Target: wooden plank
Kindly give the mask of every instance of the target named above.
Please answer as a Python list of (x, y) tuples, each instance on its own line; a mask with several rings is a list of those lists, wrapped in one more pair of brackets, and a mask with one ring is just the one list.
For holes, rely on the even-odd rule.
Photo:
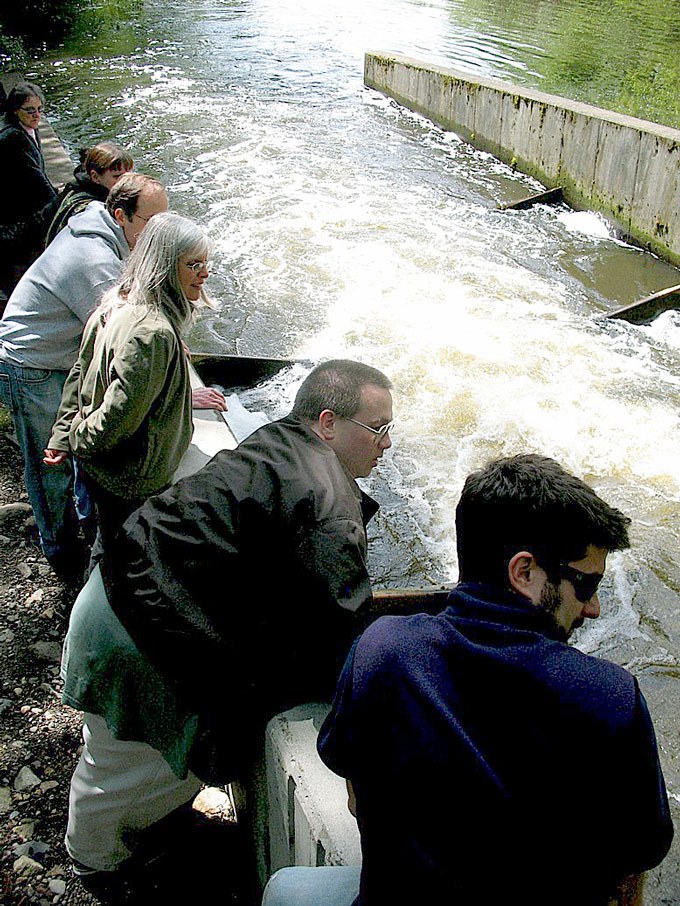
[(374, 600), (370, 612), (371, 617), (386, 614), (399, 615), (408, 615), (418, 613), (438, 614), (447, 606), (448, 597), (452, 588), (443, 587), (417, 588), (378, 589), (374, 591)]
[(543, 192), (527, 196), (517, 201), (497, 206), (499, 210), (503, 211), (510, 210), (523, 210), (540, 203), (547, 204), (555, 204), (560, 203), (563, 199), (563, 191), (562, 187), (557, 187)]
[(191, 352), (191, 362), (205, 384), (210, 385), (218, 384), (226, 389), (235, 390), (252, 387), (263, 380), (271, 377), (283, 369), (301, 360), (293, 360), (277, 358), (215, 354), (211, 353)]
[(641, 300), (608, 313), (604, 317), (608, 319), (622, 319), (634, 324), (642, 325), (651, 323), (659, 314), (672, 309), (680, 309), (680, 284), (678, 284), (653, 294)]

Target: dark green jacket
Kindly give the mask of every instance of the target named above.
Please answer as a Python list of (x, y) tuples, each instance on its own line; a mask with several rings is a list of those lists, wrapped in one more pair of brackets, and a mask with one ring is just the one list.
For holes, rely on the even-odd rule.
[(85, 325), (79, 357), (66, 380), (60, 408), (48, 448), (72, 452), (101, 486), (111, 493), (126, 498), (147, 497), (167, 486), (190, 442), (193, 430), (190, 381), (187, 357), (175, 328), (165, 314), (125, 303), (97, 309)]

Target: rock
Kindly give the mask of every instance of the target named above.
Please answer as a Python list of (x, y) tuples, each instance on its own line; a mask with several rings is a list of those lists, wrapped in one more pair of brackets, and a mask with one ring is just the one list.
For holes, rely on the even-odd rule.
[(31, 504), (19, 502), (0, 505), (0, 523), (4, 522), (7, 519), (18, 514), (26, 515), (27, 514), (32, 514)]
[(35, 822), (31, 821), (28, 821), (14, 828), (15, 833), (24, 841), (28, 841), (34, 836)]
[(18, 792), (22, 792), (33, 789), (41, 783), (40, 779), (38, 778), (28, 766), (22, 767), (14, 781), (14, 789)]
[(10, 699), (0, 698), (0, 716), (9, 708), (14, 704)]
[(49, 641), (40, 641), (31, 646), (32, 652), (41, 660), (47, 661), (51, 663), (61, 663), (62, 648), (61, 643)]
[(64, 880), (56, 878), (54, 878), (49, 881), (48, 885), (51, 892), (57, 896), (55, 897), (61, 897), (65, 892), (66, 888), (66, 884)]
[(222, 789), (210, 787), (206, 787), (198, 794), (193, 803), (193, 808), (203, 814), (209, 817), (218, 818), (224, 821), (235, 821), (235, 816), (231, 800), (228, 794)]
[(20, 562), (17, 567), (17, 570), (22, 577), (22, 578), (27, 579), (31, 577), (32, 573), (32, 568), (28, 563), (24, 562)]
[(36, 861), (25, 855), (21, 855), (13, 864), (13, 869), (16, 874), (23, 875), (30, 875), (42, 871), (42, 866)]
[(58, 787), (59, 783), (56, 781), (50, 780), (52, 781), (45, 781), (41, 783), (40, 787), (43, 792), (47, 792)]
[(3, 545), (9, 545), (11, 540), (9, 537), (0, 534), (0, 544)]
[(25, 606), (29, 606), (33, 604), (40, 603), (43, 599), (44, 595), (44, 591), (42, 588), (38, 588), (27, 598), (25, 602)]
[(6, 787), (0, 787), (0, 815), (5, 814), (12, 808), (12, 793), (10, 788)]
[(43, 855), (50, 851), (50, 846), (47, 844), (39, 840), (31, 840), (21, 844), (14, 844), (13, 848), (14, 854), (19, 857), (24, 856), (38, 856)]

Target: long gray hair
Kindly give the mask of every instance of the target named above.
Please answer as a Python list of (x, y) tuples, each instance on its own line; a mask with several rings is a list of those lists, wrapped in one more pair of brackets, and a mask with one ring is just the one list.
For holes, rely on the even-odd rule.
[[(113, 292), (119, 299), (132, 305), (143, 306), (156, 311), (162, 311), (173, 323), (179, 332), (183, 332), (191, 323), (195, 309), (201, 304), (213, 306), (203, 289), (198, 302), (193, 302), (186, 298), (179, 283), (179, 260), (182, 255), (194, 254), (201, 259), (207, 257), (210, 249), (210, 243), (203, 229), (189, 219), (172, 212), (165, 212), (154, 215), (142, 231), (127, 261), (120, 284)], [(107, 293), (103, 304), (113, 301)]]

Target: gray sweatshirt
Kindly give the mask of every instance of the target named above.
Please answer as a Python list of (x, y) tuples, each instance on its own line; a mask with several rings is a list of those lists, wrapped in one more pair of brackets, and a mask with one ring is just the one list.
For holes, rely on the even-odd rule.
[(23, 276), (11, 296), (0, 324), (0, 361), (11, 365), (50, 370), (68, 371), (77, 358), (84, 325), (92, 311), (98, 306), (104, 292), (120, 281), (123, 262), (130, 251), (122, 229), (110, 215), (101, 202), (94, 201), (81, 213), (71, 218), (66, 226)]

